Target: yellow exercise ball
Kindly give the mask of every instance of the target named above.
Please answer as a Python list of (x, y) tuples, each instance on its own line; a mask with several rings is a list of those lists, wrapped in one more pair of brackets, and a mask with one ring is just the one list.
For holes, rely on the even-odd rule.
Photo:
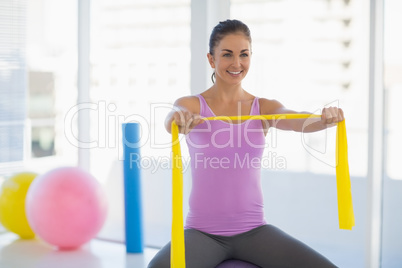
[(31, 183), (35, 178), (38, 174), (27, 172), (19, 173), (9, 178), (4, 181), (0, 190), (0, 221), (3, 226), (10, 231), (19, 235), (21, 238), (26, 239), (34, 238), (35, 234), (34, 233), (29, 225), (26, 215), (25, 210), (25, 200), (27, 192)]

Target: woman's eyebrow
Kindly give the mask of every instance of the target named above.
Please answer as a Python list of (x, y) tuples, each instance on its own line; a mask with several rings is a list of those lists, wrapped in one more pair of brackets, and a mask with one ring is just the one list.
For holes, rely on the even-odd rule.
[[(220, 51), (226, 51), (232, 53), (233, 53), (233, 51), (228, 49), (223, 49)], [(248, 49), (245, 49), (241, 50), (241, 54), (242, 53), (250, 50)]]

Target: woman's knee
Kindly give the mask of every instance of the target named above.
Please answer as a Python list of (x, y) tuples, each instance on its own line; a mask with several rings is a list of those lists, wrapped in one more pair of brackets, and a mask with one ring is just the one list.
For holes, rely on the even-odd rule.
[(170, 261), (167, 261), (160, 258), (153, 258), (148, 265), (147, 268), (170, 268)]
[(150, 262), (148, 265), (148, 268), (170, 268), (170, 243), (169, 243), (163, 247), (154, 257)]

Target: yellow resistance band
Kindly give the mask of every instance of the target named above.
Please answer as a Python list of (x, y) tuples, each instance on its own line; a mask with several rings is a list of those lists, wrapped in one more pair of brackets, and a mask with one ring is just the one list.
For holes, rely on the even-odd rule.
[[(184, 227), (183, 222), (183, 175), (181, 154), (179, 138), (179, 132), (178, 127), (173, 120), (171, 129), (172, 139), (172, 226), (171, 249), (171, 267), (176, 268), (185, 268), (185, 263)], [(352, 200), (351, 186), (349, 173), (346, 130), (345, 121), (338, 122), (336, 140), (336, 168), (337, 188), (338, 208), (339, 228), (351, 230), (355, 223)], [(321, 115), (307, 114), (277, 114), (275, 115), (232, 116), (223, 116), (202, 118), (205, 120), (273, 120), (292, 119), (315, 118), (321, 117)]]

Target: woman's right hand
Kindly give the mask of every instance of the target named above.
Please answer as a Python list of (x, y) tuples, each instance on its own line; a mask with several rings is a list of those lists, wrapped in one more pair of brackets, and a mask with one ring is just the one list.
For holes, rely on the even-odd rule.
[(205, 121), (202, 118), (199, 114), (194, 114), (189, 111), (185, 110), (181, 110), (173, 113), (172, 118), (173, 119), (169, 122), (175, 121), (179, 129), (179, 133), (186, 134), (188, 134), (191, 130), (191, 129)]
[(175, 101), (172, 111), (167, 115), (165, 122), (165, 127), (168, 132), (171, 133), (171, 125), (173, 121), (178, 125), (179, 129), (179, 133), (186, 134), (190, 132), (192, 128), (204, 122), (202, 118), (198, 113), (200, 109), (199, 102), (198, 98), (194, 96), (187, 97), (183, 97)]
[(188, 134), (191, 130), (191, 129), (205, 121), (202, 118), (199, 114), (195, 114), (183, 108), (179, 109), (177, 106), (174, 112), (173, 110), (168, 116), (165, 122), (165, 127), (170, 134), (171, 132), (171, 125), (174, 120), (179, 129), (179, 133), (184, 134)]

